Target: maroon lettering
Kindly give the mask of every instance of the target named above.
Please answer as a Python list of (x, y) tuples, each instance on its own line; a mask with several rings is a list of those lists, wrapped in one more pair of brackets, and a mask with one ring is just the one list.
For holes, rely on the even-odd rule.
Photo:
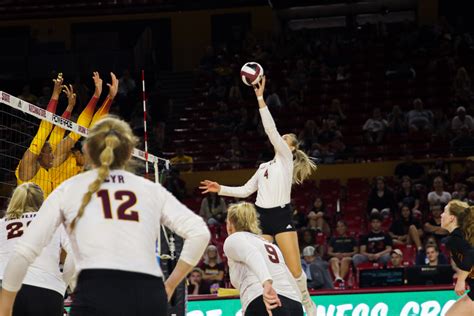
[[(120, 191), (116, 191), (114, 195), (115, 200), (121, 201), (124, 200), (117, 208), (117, 218), (121, 220), (134, 221), (139, 221), (139, 215), (137, 211), (129, 210), (137, 203), (137, 199), (135, 193), (131, 191), (122, 190)], [(101, 190), (97, 192), (97, 196), (101, 199), (105, 218), (109, 219), (113, 218), (111, 206), (110, 198), (108, 190)]]

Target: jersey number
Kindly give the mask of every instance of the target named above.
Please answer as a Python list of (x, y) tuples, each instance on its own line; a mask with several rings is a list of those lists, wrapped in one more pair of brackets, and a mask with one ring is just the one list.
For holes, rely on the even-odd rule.
[(265, 248), (268, 254), (268, 257), (271, 262), (276, 264), (280, 263), (280, 262), (277, 251), (276, 250), (272, 245), (266, 244), (265, 243)]
[(264, 175), (264, 177), (268, 179), (268, 169), (266, 169)]
[[(137, 200), (135, 193), (130, 191), (121, 190), (115, 192), (114, 196), (115, 200), (124, 201), (117, 207), (117, 218), (121, 220), (135, 221), (139, 221), (139, 216), (137, 211), (129, 210), (136, 204)], [(113, 219), (110, 199), (108, 190), (101, 190), (97, 192), (97, 196), (102, 200), (103, 211), (104, 213), (104, 217), (108, 219)]]
[[(6, 226), (7, 234), (7, 239), (10, 239), (20, 237), (23, 235), (23, 223), (21, 222), (12, 222)], [(29, 221), (25, 224), (28, 226), (29, 225), (31, 221)]]

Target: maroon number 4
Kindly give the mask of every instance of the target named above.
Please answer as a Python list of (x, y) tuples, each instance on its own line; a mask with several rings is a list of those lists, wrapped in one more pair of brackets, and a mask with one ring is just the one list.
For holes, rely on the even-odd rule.
[[(135, 193), (131, 191), (119, 190), (114, 193), (114, 199), (120, 201), (124, 201), (117, 207), (117, 218), (121, 220), (135, 221), (139, 221), (139, 216), (137, 211), (129, 210), (136, 204), (137, 200)], [(110, 198), (108, 190), (101, 190), (97, 192), (97, 196), (101, 199), (104, 213), (104, 217), (108, 219), (113, 219), (113, 217)]]

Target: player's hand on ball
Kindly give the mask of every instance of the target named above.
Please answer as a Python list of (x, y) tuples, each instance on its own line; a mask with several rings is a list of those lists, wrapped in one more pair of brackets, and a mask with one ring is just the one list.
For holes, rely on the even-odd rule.
[(465, 292), (465, 280), (458, 279), (455, 286), (455, 290), (456, 294), (460, 296), (464, 294)]
[(257, 97), (262, 96), (263, 98), (264, 90), (265, 86), (266, 78), (265, 76), (262, 76), (262, 80), (261, 80), (256, 84), (253, 86), (254, 88), (255, 93)]
[(200, 184), (199, 189), (205, 190), (201, 193), (204, 194), (211, 192), (217, 193), (220, 191), (220, 187), (219, 183), (208, 180), (205, 180), (200, 182), (201, 186)]

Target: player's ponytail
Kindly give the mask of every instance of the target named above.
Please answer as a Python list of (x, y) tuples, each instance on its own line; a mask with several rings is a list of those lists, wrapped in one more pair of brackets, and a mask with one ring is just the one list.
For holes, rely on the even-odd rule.
[(313, 162), (305, 152), (299, 149), (299, 143), (297, 138), (295, 134), (292, 133), (284, 135), (290, 139), (291, 145), (295, 147), (293, 154), (294, 160), (293, 179), (293, 183), (300, 184), (311, 175), (311, 173), (317, 169), (317, 165)]
[(97, 178), (89, 185), (88, 190), (84, 195), (77, 214), (70, 225), (70, 230), (73, 231), (78, 221), (84, 213), (86, 207), (92, 199), (93, 194), (99, 191), (101, 185), (109, 175), (111, 169), (120, 169), (124, 168), (130, 158), (132, 150), (137, 143), (136, 138), (133, 134), (129, 125), (125, 122), (116, 118), (110, 117), (106, 117), (98, 122), (90, 131), (86, 143), (87, 153), (95, 166), (97, 167)]
[(474, 247), (474, 206), (470, 206), (466, 203), (458, 200), (453, 200), (448, 203), (449, 213), (456, 217), (458, 226), (460, 227), (463, 232), (465, 239)]
[(6, 217), (8, 220), (20, 218), (25, 212), (34, 212), (38, 211), (44, 201), (44, 197), (42, 189), (36, 184), (31, 182), (20, 184), (15, 190), (14, 190), (8, 206), (6, 213)]
[(244, 231), (253, 233), (258, 235), (262, 234), (260, 227), (259, 228), (260, 223), (257, 214), (256, 210), (253, 204), (246, 202), (242, 202), (237, 204), (232, 204), (228, 209), (227, 219), (232, 223), (237, 231)]

